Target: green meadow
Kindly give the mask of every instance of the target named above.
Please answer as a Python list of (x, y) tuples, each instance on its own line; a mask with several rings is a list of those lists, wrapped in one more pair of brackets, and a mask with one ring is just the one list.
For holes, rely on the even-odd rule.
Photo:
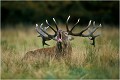
[[(36, 61), (32, 63), (26, 62), (27, 63), (22, 62), (22, 59), (26, 53), (27, 52), (31, 50), (36, 50), (34, 49), (42, 48), (41, 38), (37, 37), (38, 35), (39, 34), (35, 31), (35, 27), (33, 26), (18, 25), (17, 24), (15, 28), (9, 28), (9, 24), (8, 27), (8, 28), (1, 29), (1, 78), (4, 79), (40, 79), (38, 78), (47, 79), (94, 79), (118, 79), (119, 77), (119, 29), (114, 27), (113, 25), (113, 29), (111, 26), (104, 26), (100, 29), (97, 31), (101, 34), (100, 36), (96, 38), (96, 45), (95, 47), (89, 44), (92, 42), (87, 38), (78, 37), (74, 37), (74, 40), (71, 41), (72, 49), (72, 55), (71, 64), (69, 65), (65, 64), (64, 60), (59, 61), (55, 60), (45, 60), (44, 63), (42, 63), (36, 60)], [(45, 46), (46, 48), (49, 47), (55, 46), (56, 42), (52, 40), (47, 42), (51, 46)], [(77, 28), (79, 29), (75, 30), (76, 32), (81, 30), (81, 28)]]

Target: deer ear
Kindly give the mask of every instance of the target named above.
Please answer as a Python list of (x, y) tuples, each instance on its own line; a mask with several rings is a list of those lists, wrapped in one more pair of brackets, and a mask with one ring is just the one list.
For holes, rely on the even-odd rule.
[(68, 40), (70, 40), (70, 41), (75, 39), (70, 35), (68, 35)]

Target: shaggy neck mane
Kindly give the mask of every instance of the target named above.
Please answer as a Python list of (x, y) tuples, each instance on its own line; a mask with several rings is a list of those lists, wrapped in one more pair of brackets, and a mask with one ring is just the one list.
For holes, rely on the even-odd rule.
[(66, 55), (67, 54), (71, 54), (72, 50), (72, 49), (71, 45), (69, 41), (65, 42), (59, 43), (56, 44), (56, 54), (60, 56)]

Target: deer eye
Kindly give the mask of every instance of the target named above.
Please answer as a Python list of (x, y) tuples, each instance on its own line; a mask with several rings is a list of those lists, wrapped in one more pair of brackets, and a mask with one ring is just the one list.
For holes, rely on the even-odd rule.
[(63, 33), (66, 35), (68, 35), (68, 32)]

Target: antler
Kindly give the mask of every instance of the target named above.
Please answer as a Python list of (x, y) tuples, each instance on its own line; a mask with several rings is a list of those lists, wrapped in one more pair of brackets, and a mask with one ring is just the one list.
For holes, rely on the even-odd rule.
[[(38, 37), (42, 37), (42, 43), (44, 48), (44, 45), (46, 45), (50, 46), (46, 43), (44, 42), (52, 39), (56, 39), (55, 38), (57, 35), (58, 27), (55, 19), (53, 17), (53, 20), (55, 24), (57, 31), (53, 29), (55, 28), (52, 28), (52, 27), (48, 22), (46, 19), (46, 25), (47, 23), (48, 27), (46, 27), (42, 28), (43, 24), (43, 22), (40, 26), (40, 30), (38, 30), (38, 24), (36, 24), (36, 29), (35, 27), (36, 31), (40, 34)], [(56, 33), (53, 35), (52, 35), (46, 32), (46, 29), (49, 27)]]
[[(41, 35), (37, 36), (42, 38), (42, 44), (44, 48), (44, 45), (48, 45), (48, 46), (50, 45), (44, 42), (50, 40), (52, 40), (40, 29), (39, 31), (38, 26), (38, 24), (36, 24), (36, 29), (35, 27), (36, 31)], [(45, 30), (49, 27), (44, 27), (43, 30), (47, 31)], [(42, 25), (41, 23), (40, 28), (42, 28), (43, 23)]]
[[(91, 30), (88, 30), (88, 28), (90, 28), (91, 23), (91, 19), (89, 22), (88, 26), (84, 29), (78, 33), (73, 33), (72, 31), (79, 22), (80, 19), (78, 19), (78, 20), (74, 26), (73, 26), (71, 30), (68, 29), (68, 22), (70, 18), (70, 15), (67, 19), (66, 24), (66, 28), (69, 35), (78, 36), (83, 37), (87, 37), (94, 42), (90, 43), (95, 46), (95, 38), (99, 36), (100, 35), (93, 35), (94, 32), (100, 27), (101, 27), (101, 23), (99, 26), (95, 27), (95, 20), (93, 23), (93, 30), (89, 31)], [(87, 32), (87, 29), (89, 32), (89, 34), (83, 34), (86, 30)], [(89, 38), (90, 37), (92, 38)]]

